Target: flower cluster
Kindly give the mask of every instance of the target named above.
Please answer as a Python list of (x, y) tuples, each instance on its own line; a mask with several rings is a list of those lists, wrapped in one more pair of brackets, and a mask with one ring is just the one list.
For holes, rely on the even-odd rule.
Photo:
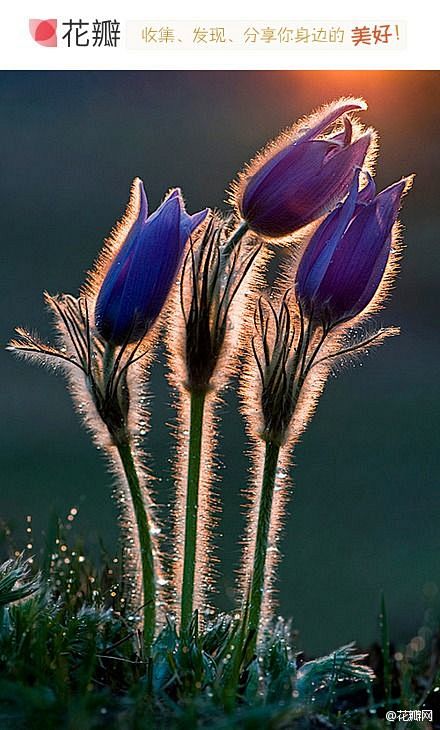
[[(123, 506), (126, 546), (137, 576), (133, 590), (142, 609), (145, 654), (149, 662), (159, 614), (168, 608), (178, 617), (183, 639), (194, 630), (194, 608), (204, 615), (204, 585), (211, 581), (212, 539), (215, 524), (210, 475), (216, 428), (213, 410), (223, 388), (245, 363), (241, 392), (246, 420), (255, 447), (248, 523), (241, 576), (242, 616), (237, 642), (245, 654), (232, 658), (238, 692), (240, 668), (253, 655), (264, 616), (268, 616), (277, 542), (287, 494), (284, 480), (292, 448), (312, 413), (333, 363), (362, 351), (397, 331), (381, 329), (366, 333), (353, 329), (382, 305), (394, 275), (399, 247), (398, 216), (402, 199), (413, 179), (404, 177), (377, 194), (372, 176), (377, 147), (375, 130), (365, 129), (354, 115), (366, 109), (364, 100), (345, 98), (328, 105), (280, 136), (244, 169), (233, 189), (234, 211), (227, 218), (206, 209), (189, 216), (179, 189), (172, 189), (157, 210), (149, 215), (143, 182), (136, 177), (125, 216), (109, 237), (78, 298), (62, 295), (46, 298), (56, 318), (59, 341), (52, 347), (22, 328), (10, 346), (15, 352), (46, 362), (60, 364), (71, 382), (78, 407), (99, 445), (105, 446), (122, 485), (120, 501)], [(160, 531), (153, 523), (154, 505), (143, 463), (142, 437), (145, 432), (145, 384), (156, 341), (162, 329), (166, 328), (171, 378), (180, 400), (174, 551), (168, 562), (162, 560), (157, 537)], [(272, 239), (286, 239), (288, 265), (270, 292), (262, 278)], [(161, 590), (168, 581), (172, 584), (167, 596)]]

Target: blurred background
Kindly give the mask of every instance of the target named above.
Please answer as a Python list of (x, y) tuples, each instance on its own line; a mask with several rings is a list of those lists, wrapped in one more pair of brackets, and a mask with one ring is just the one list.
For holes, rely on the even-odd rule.
[[(440, 531), (439, 526), (440, 300), (439, 123), (440, 75), (435, 72), (13, 72), (0, 74), (2, 163), (0, 179), (1, 287), (0, 325), (2, 348), (20, 323), (50, 335), (49, 320), (42, 303), (42, 290), (76, 292), (110, 228), (123, 211), (133, 176), (143, 177), (153, 207), (170, 186), (181, 185), (191, 213), (207, 205), (224, 207), (225, 190), (239, 168), (269, 139), (298, 117), (339, 95), (363, 95), (370, 105), (362, 120), (379, 128), (381, 145), (377, 179), (379, 189), (412, 172), (417, 172), (414, 189), (405, 201), (402, 217), (407, 249), (392, 302), (378, 317), (379, 323), (401, 326), (402, 334), (374, 352), (362, 364), (330, 379), (311, 425), (296, 451), (294, 475), (295, 488), (282, 544), (284, 553), (279, 580), (280, 613), (293, 619), (306, 653), (323, 652), (354, 639), (363, 646), (378, 637), (377, 620), (381, 590), (385, 592), (393, 640), (408, 642), (421, 624), (426, 597), (434, 595), (439, 578)], [(19, 547), (26, 545), (25, 515), (32, 514), (36, 544), (54, 508), (63, 518), (73, 505), (80, 509), (73, 528), (93, 544), (101, 537), (111, 552), (117, 550), (117, 532), (111, 496), (111, 477), (76, 418), (62, 379), (1, 352), (1, 518), (14, 526)], [(243, 528), (240, 491), (247, 479), (246, 438), (232, 388), (221, 410), (222, 429), (219, 452), (225, 466), (221, 491), (223, 511), (218, 550), (222, 562), (217, 605), (231, 609), (238, 538)], [(173, 418), (162, 359), (152, 373), (152, 418), (148, 444), (161, 502), (168, 504), (172, 488), (170, 469)]]

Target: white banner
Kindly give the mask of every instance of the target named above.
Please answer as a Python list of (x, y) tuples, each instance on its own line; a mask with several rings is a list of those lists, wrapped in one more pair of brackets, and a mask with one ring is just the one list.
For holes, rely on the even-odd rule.
[(208, 8), (200, 3), (166, 3), (163, 8), (135, 3), (52, 3), (42, 2), (25, 11), (22, 4), (8, 4), (2, 12), (0, 55), (0, 66), (5, 69), (152, 69), (169, 68), (204, 69), (226, 68), (259, 69), (436, 69), (439, 65), (439, 45), (437, 37), (437, 8), (424, 9), (425, 2), (405, 6), (401, 3), (388, 3), (370, 2), (366, 4), (336, 3), (330, 11), (328, 3), (315, 2), (311, 8), (290, 5), (282, 11), (281, 4), (270, 3), (263, 16), (252, 4), (214, 3)]

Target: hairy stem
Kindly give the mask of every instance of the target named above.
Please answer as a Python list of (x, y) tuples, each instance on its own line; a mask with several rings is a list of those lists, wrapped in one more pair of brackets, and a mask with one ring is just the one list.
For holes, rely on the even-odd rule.
[(197, 542), (197, 531), (199, 488), (204, 409), (206, 394), (202, 392), (191, 392), (190, 423), (186, 502), (184, 549), (184, 558), (181, 601), (181, 623), (182, 631), (188, 630), (192, 615), (193, 607), (194, 584)]
[[(280, 432), (271, 433), (267, 428), (263, 475), (258, 512), (258, 518), (249, 597), (247, 626), (251, 636), (250, 648), (254, 651), (256, 645), (261, 615), (261, 611), (265, 586), (266, 560), (272, 515), (272, 508), (277, 468), (281, 445), (284, 441), (284, 433)], [(303, 319), (302, 323), (301, 332), (293, 362), (292, 374), (287, 384), (289, 399), (288, 421), (290, 421), (294, 416), (300, 395), (309, 371), (327, 335), (327, 331), (323, 327), (322, 336), (308, 359), (314, 332), (312, 321), (309, 322), (304, 333)], [(288, 428), (288, 422), (283, 426)]]
[(264, 467), (259, 506), (257, 528), (249, 602), (248, 628), (253, 634), (253, 649), (256, 643), (260, 620), (263, 597), (266, 561), (266, 557), (268, 546), (268, 540), (270, 528), (273, 498), (280, 447), (277, 443), (266, 441)]
[(151, 656), (151, 649), (155, 631), (156, 590), (152, 539), (147, 511), (129, 440), (123, 439), (116, 443), (117, 448), (127, 480), (136, 520), (141, 557), (143, 595), (144, 647), (146, 659)]

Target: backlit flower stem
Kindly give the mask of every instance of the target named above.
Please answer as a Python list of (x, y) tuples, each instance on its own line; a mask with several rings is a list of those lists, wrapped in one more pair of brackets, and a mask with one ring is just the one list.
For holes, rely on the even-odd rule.
[[(142, 591), (144, 648), (146, 658), (150, 657), (152, 644), (155, 632), (156, 584), (152, 541), (149, 520), (141, 485), (132, 451), (131, 438), (125, 417), (120, 428), (113, 428), (110, 420), (107, 424), (113, 440), (119, 455), (129, 490), (136, 523), (140, 552)], [(118, 357), (115, 359), (116, 349), (112, 344), (107, 344), (104, 352), (103, 363), (103, 381), (105, 389), (110, 387), (114, 378), (114, 369), (118, 364)]]
[(151, 534), (148, 516), (129, 440), (129, 438), (117, 440), (116, 447), (123, 467), (130, 493), (136, 521), (141, 555), (143, 598), (144, 649), (146, 658), (151, 657), (151, 648), (154, 637), (155, 627), (155, 616), (156, 594), (153, 549)]
[[(252, 634), (250, 642), (250, 649), (255, 652), (260, 625), (265, 586), (267, 554), (272, 517), (273, 496), (276, 484), (277, 470), (282, 443), (278, 438), (265, 436), (265, 453), (262, 482), (258, 510), (258, 517), (250, 587), (247, 624), (248, 632)], [(324, 328), (317, 345), (313, 348), (308, 360), (310, 342), (313, 335), (313, 325), (310, 321), (305, 329), (303, 323), (293, 366), (292, 395), (291, 412), (293, 417), (307, 375), (322, 345), (327, 333)]]
[(197, 541), (197, 529), (199, 498), (199, 489), (201, 462), (201, 450), (202, 446), (204, 409), (206, 396), (205, 392), (193, 391), (190, 396), (191, 401), (190, 410), (190, 425), (187, 480), (184, 547), (184, 559), (181, 600), (181, 623), (182, 631), (187, 631), (191, 621), (193, 606), (194, 585)]
[(249, 631), (253, 633), (252, 645), (255, 646), (259, 627), (264, 587), (266, 559), (271, 520), (273, 497), (276, 479), (276, 474), (280, 450), (280, 445), (268, 440), (265, 447), (265, 457), (258, 515), (257, 531), (255, 545), (249, 603), (248, 626)]

